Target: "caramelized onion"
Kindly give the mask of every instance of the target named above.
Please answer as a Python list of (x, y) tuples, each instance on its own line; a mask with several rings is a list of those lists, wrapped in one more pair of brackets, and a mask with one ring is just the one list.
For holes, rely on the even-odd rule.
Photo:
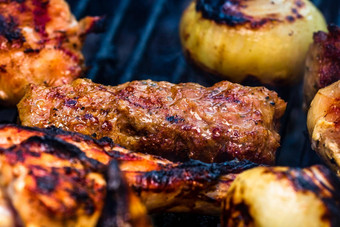
[(182, 17), (180, 27), (180, 36), (184, 51), (188, 58), (201, 68), (211, 73), (216, 74), (235, 82), (241, 82), (250, 77), (254, 77), (264, 83), (273, 84), (292, 83), (298, 81), (302, 76), (305, 57), (309, 45), (312, 41), (313, 32), (326, 29), (326, 24), (324, 18), (314, 5), (307, 0), (256, 0), (252, 1), (240, 0), (221, 0), (217, 1), (207, 0), (194, 0), (185, 11)]
[(339, 196), (340, 184), (336, 176), (331, 173), (326, 167), (320, 165), (316, 165), (311, 167), (302, 169), (298, 168), (280, 167), (259, 167), (248, 170), (238, 175), (232, 184), (228, 192), (227, 197), (223, 205), (222, 223), (221, 227), (234, 226), (280, 227), (291, 226), (339, 226), (340, 220), (340, 198)]
[(315, 96), (308, 111), (307, 124), (310, 136), (312, 143), (312, 147), (325, 162), (336, 172), (339, 177), (340, 175), (340, 107), (340, 81), (338, 81), (324, 88), (319, 90)]

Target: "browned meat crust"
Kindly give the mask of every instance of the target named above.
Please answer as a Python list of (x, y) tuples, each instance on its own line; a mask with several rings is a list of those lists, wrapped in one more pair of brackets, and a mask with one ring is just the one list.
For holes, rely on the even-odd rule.
[(18, 105), (20, 120), (23, 125), (41, 127), (54, 126), (99, 138), (106, 136), (111, 138), (117, 143), (131, 150), (144, 153), (155, 154), (174, 160), (196, 159), (206, 162), (219, 162), (236, 158), (241, 159), (246, 159), (259, 163), (274, 163), (275, 152), (279, 145), (280, 137), (277, 132), (279, 119), (283, 114), (286, 106), (285, 102), (279, 98), (275, 92), (270, 91), (263, 87), (246, 87), (224, 81), (207, 88), (193, 83), (172, 84), (167, 82), (135, 81), (112, 87), (93, 83), (89, 80), (79, 79), (69, 85), (50, 88), (32, 85), (25, 96)]
[(13, 105), (17, 104), (24, 94), (25, 87), (30, 83), (53, 85), (65, 84), (82, 75), (84, 67), (84, 58), (80, 51), (82, 47), (82, 43), (86, 33), (93, 29), (95, 22), (101, 18), (95, 17), (92, 18), (88, 17), (78, 23), (71, 13), (67, 3), (63, 0), (24, 0), (16, 1), (13, 0), (9, 1), (0, 1), (0, 104), (5, 105)]
[[(89, 174), (101, 173), (105, 171), (111, 160), (117, 160), (121, 170), (125, 176), (128, 184), (135, 190), (150, 212), (168, 211), (175, 212), (199, 212), (216, 215), (220, 215), (221, 202), (225, 197), (231, 183), (239, 172), (258, 166), (248, 161), (236, 161), (214, 164), (206, 164), (196, 161), (192, 161), (185, 163), (174, 163), (164, 159), (149, 155), (132, 152), (114, 144), (110, 139), (106, 138), (95, 140), (88, 136), (76, 133), (68, 132), (55, 128), (45, 129), (31, 128), (12, 125), (1, 125), (0, 130), (0, 147), (9, 158), (17, 162), (9, 162), (20, 166), (20, 160), (26, 160), (19, 148), (25, 147), (29, 156), (38, 164), (44, 160), (42, 165), (53, 166), (58, 165), (61, 171), (69, 171), (61, 161), (55, 161), (62, 158), (66, 164), (71, 160), (71, 165), (81, 163), (85, 172)], [(41, 158), (47, 156), (52, 163)], [(97, 189), (94, 193), (99, 193), (98, 197), (103, 196)], [(79, 184), (75, 182), (72, 187), (77, 188)], [(141, 213), (134, 210), (133, 212), (137, 213), (134, 217)], [(50, 189), (55, 191), (53, 184)], [(80, 186), (86, 187), (87, 183)], [(78, 205), (75, 209), (81, 209)]]
[[(146, 214), (146, 209), (128, 187), (116, 163), (112, 162), (104, 164), (90, 157), (86, 156), (80, 148), (60, 138), (69, 136), (84, 145), (91, 140), (81, 140), (81, 136), (73, 136), (67, 133), (63, 135), (62, 131), (47, 133), (36, 131), (32, 129), (18, 128), (13, 125), (1, 126), (0, 133), (5, 142), (0, 147), (0, 188), (8, 204), (7, 209), (13, 212), (13, 219), (17, 221), (16, 226), (96, 226), (101, 215), (100, 226), (115, 226), (119, 227), (132, 226), (138, 226), (142, 227), (151, 226), (150, 221)], [(0, 212), (0, 220), (2, 217), (2, 212)], [(91, 147), (91, 143), (87, 144)]]
[(305, 107), (308, 108), (311, 102), (318, 90), (327, 86), (339, 80), (340, 78), (340, 28), (335, 25), (328, 25), (329, 34), (321, 31), (314, 34), (314, 42), (311, 46), (308, 53), (306, 62), (305, 77), (304, 87), (305, 103)]

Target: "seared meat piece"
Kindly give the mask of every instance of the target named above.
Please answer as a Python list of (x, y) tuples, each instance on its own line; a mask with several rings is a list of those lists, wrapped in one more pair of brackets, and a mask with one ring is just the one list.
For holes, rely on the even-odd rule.
[(232, 184), (228, 193), (226, 200), (223, 204), (222, 225), (224, 227), (236, 226), (279, 227), (292, 226), (290, 227), (311, 226), (340, 226), (340, 184), (339, 179), (326, 168), (319, 165), (304, 169), (283, 167), (261, 167), (246, 171), (239, 175)]
[[(110, 226), (126, 227), (129, 222), (133, 226), (150, 226), (146, 213), (146, 209), (132, 193), (125, 183), (116, 167), (112, 162), (106, 175), (106, 166), (95, 160), (85, 156), (83, 152), (75, 146), (62, 140), (47, 136), (32, 136), (25, 140), (8, 148), (0, 148), (0, 185), (6, 202), (11, 205), (11, 209), (7, 208), (7, 212), (15, 216), (16, 226), (96, 226), (103, 209), (105, 198), (114, 196), (114, 200), (110, 200), (110, 213), (102, 217), (103, 224), (108, 220), (114, 221)], [(108, 181), (108, 190), (106, 190), (105, 174)], [(15, 138), (15, 135), (7, 135), (7, 138)], [(3, 211), (0, 217), (3, 221)]]
[[(196, 161), (192, 161), (185, 163), (173, 163), (167, 160), (153, 156), (132, 152), (114, 144), (109, 138), (104, 138), (100, 140), (96, 140), (78, 133), (67, 132), (56, 128), (46, 129), (30, 128), (11, 125), (0, 126), (0, 146), (4, 149), (10, 149), (13, 145), (22, 146), (32, 139), (39, 142), (40, 146), (46, 152), (44, 148), (46, 141), (58, 141), (49, 143), (51, 149), (60, 143), (73, 147), (82, 161), (89, 165), (97, 165), (91, 169), (100, 171), (112, 160), (118, 161), (121, 170), (125, 176), (128, 184), (135, 190), (150, 212), (166, 211), (177, 212), (185, 212), (190, 211), (216, 215), (220, 214), (221, 202), (225, 197), (231, 183), (235, 179), (236, 175), (244, 170), (258, 166), (248, 161), (233, 161), (224, 163), (206, 164)], [(60, 156), (66, 155), (65, 152), (72, 156), (72, 150), (68, 150), (63, 153), (54, 152), (53, 155)], [(46, 165), (61, 165), (61, 163), (51, 163), (47, 162)], [(35, 160), (38, 162), (40, 158), (36, 156)], [(12, 152), (12, 156), (15, 156), (16, 152)], [(29, 148), (31, 145), (24, 145)], [(53, 157), (48, 156), (53, 161)]]
[(270, 91), (263, 87), (246, 87), (224, 81), (207, 88), (194, 83), (184, 83), (176, 85), (167, 82), (135, 81), (127, 83), (114, 87), (96, 84), (86, 79), (78, 79), (70, 85), (48, 88), (44, 86), (31, 85), (26, 94), (18, 105), (20, 120), (23, 125), (41, 127), (55, 126), (68, 130), (78, 132), (98, 138), (105, 136), (112, 138), (115, 142), (131, 150), (139, 152), (160, 155), (171, 160), (180, 161), (195, 159), (207, 162), (219, 162), (236, 158), (241, 159), (246, 159), (259, 163), (274, 163), (275, 152), (279, 145), (280, 137), (277, 131), (279, 118), (283, 115), (286, 105), (284, 101), (279, 98), (275, 92)]
[[(17, 216), (15, 219), (17, 221), (16, 225), (31, 226), (96, 226), (103, 209), (103, 205), (105, 201), (106, 189), (106, 182), (101, 171), (103, 166), (93, 160), (82, 155), (76, 147), (62, 141), (51, 138), (32, 137), (27, 140), (8, 149), (0, 149), (1, 154), (0, 158), (1, 162), (0, 175), (1, 187), (4, 193), (6, 199), (12, 206)], [(123, 220), (128, 224), (127, 215), (134, 221), (134, 217), (131, 212), (136, 205), (142, 207), (133, 194), (129, 194), (129, 190), (119, 194), (114, 202), (120, 205), (119, 210), (111, 210), (111, 217), (122, 221), (115, 226), (122, 226)], [(119, 175), (116, 173), (114, 181), (119, 182)], [(114, 203), (109, 205), (114, 208)], [(129, 213), (122, 214), (123, 211)], [(134, 212), (136, 216), (139, 212)], [(142, 217), (137, 217), (138, 220)]]
[(306, 109), (308, 108), (311, 102), (318, 90), (327, 86), (339, 80), (340, 78), (340, 28), (335, 25), (328, 26), (329, 34), (321, 31), (314, 34), (314, 43), (310, 47), (309, 51), (307, 55), (305, 74), (304, 83), (304, 92), (305, 100), (304, 104)]
[(85, 36), (94, 26), (95, 22), (99, 20), (99, 17), (92, 18), (88, 17), (78, 23), (71, 13), (68, 4), (63, 0), (26, 0), (16, 1), (13, 0), (9, 1), (0, 1), (0, 104), (5, 105), (13, 105), (17, 104), (24, 94), (25, 87), (30, 83), (50, 85), (58, 85), (69, 83), (74, 79), (82, 75), (84, 67), (84, 58), (80, 51), (82, 47), (82, 42)]
[(308, 112), (307, 123), (308, 128), (310, 137), (312, 142), (312, 147), (323, 160), (335, 171), (338, 176), (340, 176), (340, 81), (338, 81), (324, 88), (319, 90), (315, 96), (311, 104)]

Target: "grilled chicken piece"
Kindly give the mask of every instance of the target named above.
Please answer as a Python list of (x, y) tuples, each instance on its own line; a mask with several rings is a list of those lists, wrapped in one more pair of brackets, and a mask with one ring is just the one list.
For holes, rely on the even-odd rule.
[[(6, 209), (7, 213), (15, 212), (11, 215), (15, 217), (15, 223), (7, 226), (97, 226), (98, 220), (102, 213), (106, 195), (110, 196), (115, 195), (115, 200), (110, 200), (110, 215), (103, 218), (103, 223), (107, 220), (111, 220), (111, 226), (125, 227), (132, 223), (136, 226), (151, 226), (146, 217), (146, 209), (132, 193), (125, 186), (121, 175), (111, 163), (108, 180), (109, 186), (106, 191), (105, 169), (108, 168), (96, 160), (87, 157), (76, 146), (52, 137), (45, 137), (33, 136), (8, 148), (0, 148), (0, 184), (5, 200), (11, 206)], [(109, 185), (116, 185), (116, 189)], [(0, 219), (4, 219), (1, 212)], [(122, 186), (125, 190), (119, 190)]]
[(50, 85), (58, 85), (69, 83), (74, 79), (82, 75), (84, 67), (84, 58), (80, 51), (82, 47), (82, 43), (86, 33), (93, 29), (95, 24), (100, 18), (96, 17), (87, 17), (78, 23), (71, 13), (68, 4), (63, 0), (20, 0), (12, 1), (0, 1), (0, 104), (5, 105), (13, 105), (17, 104), (24, 94), (25, 87), (30, 83)]
[(339, 80), (340, 78), (340, 28), (335, 25), (328, 25), (329, 34), (321, 31), (314, 34), (314, 43), (310, 47), (307, 57), (306, 63), (304, 83), (304, 107), (307, 109), (318, 90), (327, 86)]
[(20, 120), (23, 125), (41, 127), (55, 126), (67, 130), (74, 131), (100, 138), (104, 136), (110, 137), (117, 143), (131, 150), (143, 153), (155, 154), (176, 161), (185, 161), (189, 159), (194, 159), (206, 162), (220, 162), (237, 158), (241, 160), (246, 159), (259, 163), (273, 164), (276, 150), (279, 146), (280, 137), (277, 131), (279, 119), (283, 114), (286, 106), (285, 102), (279, 98), (275, 92), (270, 91), (263, 87), (246, 87), (225, 81), (208, 88), (194, 83), (184, 83), (176, 85), (168, 82), (134, 81), (114, 87), (96, 84), (86, 79), (78, 79), (71, 84), (50, 88), (43, 86), (32, 85), (18, 105)]
[(199, 212), (209, 214), (219, 215), (221, 210), (221, 202), (225, 197), (231, 183), (238, 174), (244, 170), (258, 166), (259, 165), (246, 161), (234, 161), (223, 163), (207, 164), (197, 161), (190, 161), (186, 163), (174, 163), (164, 159), (149, 155), (132, 152), (114, 144), (109, 138), (104, 138), (100, 140), (95, 140), (88, 136), (76, 133), (63, 131), (55, 128), (45, 129), (31, 128), (12, 125), (4, 125), (0, 127), (0, 147), (7, 149), (15, 144), (19, 145), (32, 138), (40, 139), (42, 147), (44, 139), (62, 141), (70, 146), (74, 146), (82, 159), (89, 160), (100, 168), (104, 168), (112, 160), (118, 161), (121, 170), (125, 176), (128, 184), (137, 192), (142, 201), (150, 212), (168, 211), (171, 212)]
[(308, 128), (310, 137), (312, 142), (312, 147), (318, 154), (328, 165), (333, 170), (335, 171), (338, 176), (340, 176), (340, 81), (338, 81), (324, 88), (319, 90), (312, 102), (310, 108), (308, 112), (307, 123)]
[(317, 165), (305, 169), (282, 167), (260, 167), (241, 173), (232, 184), (226, 199), (223, 204), (222, 227), (241, 226), (267, 227), (304, 226), (340, 226), (340, 184), (338, 178), (323, 166)]

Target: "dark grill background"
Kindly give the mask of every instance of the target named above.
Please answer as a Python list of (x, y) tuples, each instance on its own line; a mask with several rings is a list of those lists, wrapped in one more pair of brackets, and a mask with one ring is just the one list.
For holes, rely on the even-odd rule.
[[(72, 10), (78, 19), (88, 15), (98, 15), (105, 16), (105, 33), (89, 35), (84, 46), (84, 52), (89, 69), (87, 75), (96, 82), (113, 85), (133, 80), (141, 79), (164, 80), (176, 83), (181, 82), (196, 82), (208, 87), (221, 79), (210, 76), (204, 75), (186, 62), (181, 51), (178, 28), (181, 14), (191, 0), (109, 0), (68, 0)], [(282, 121), (281, 133), (282, 137), (282, 145), (277, 158), (279, 165), (305, 166), (321, 162), (310, 148), (310, 144), (306, 132), (306, 117), (301, 108), (302, 98), (302, 88), (300, 84), (289, 88), (274, 88), (288, 103), (287, 111)], [(193, 215), (177, 215), (167, 214), (154, 217), (156, 226), (216, 226), (219, 218), (197, 217)], [(340, 0), (314, 0), (315, 5), (320, 8), (329, 23), (340, 24)], [(15, 122), (17, 117), (15, 109), (0, 109), (0, 122)]]

